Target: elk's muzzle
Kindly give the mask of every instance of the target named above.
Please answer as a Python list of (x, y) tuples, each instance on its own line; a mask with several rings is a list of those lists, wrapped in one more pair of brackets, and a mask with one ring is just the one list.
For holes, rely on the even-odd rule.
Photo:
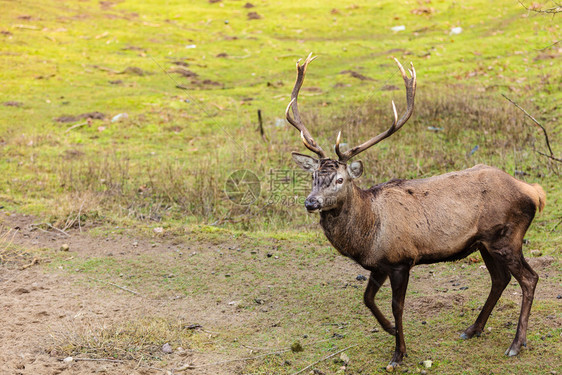
[(309, 213), (320, 209), (322, 203), (321, 199), (314, 196), (308, 196), (304, 204)]

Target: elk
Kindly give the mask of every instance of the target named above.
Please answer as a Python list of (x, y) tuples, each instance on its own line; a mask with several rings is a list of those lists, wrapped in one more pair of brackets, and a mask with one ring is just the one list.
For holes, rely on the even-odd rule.
[[(395, 337), (395, 350), (389, 365), (390, 369), (399, 366), (406, 354), (402, 315), (410, 269), (415, 265), (458, 260), (478, 250), (490, 274), (492, 285), (487, 299), (475, 322), (462, 333), (461, 338), (467, 339), (480, 335), (494, 307), (513, 275), (522, 288), (522, 302), (515, 338), (505, 354), (509, 356), (516, 356), (526, 344), (526, 331), (538, 276), (525, 260), (522, 250), (524, 236), (536, 213), (545, 207), (546, 194), (540, 185), (523, 182), (496, 168), (480, 164), (468, 169), (422, 179), (406, 180), (394, 179), (363, 190), (354, 183), (363, 173), (363, 163), (352, 158), (395, 133), (406, 123), (413, 113), (416, 88), (416, 73), (412, 63), (409, 77), (400, 63), (395, 59), (404, 81), (406, 89), (407, 109), (399, 120), (393, 101), (394, 122), (387, 130), (365, 142), (344, 152), (340, 148), (341, 130), (336, 138), (335, 149), (338, 159), (330, 159), (303, 124), (298, 108), (297, 99), (308, 65), (314, 59), (311, 53), (303, 63), (297, 62), (297, 77), (286, 113), (287, 121), (298, 130), (306, 148), (319, 156), (317, 158), (294, 152), (292, 156), (297, 165), (312, 174), (312, 189), (304, 204), (308, 212), (319, 212), (321, 226), (329, 242), (343, 255), (349, 257), (371, 273), (364, 295), (364, 302), (384, 330)], [(391, 279), (393, 324), (384, 316), (375, 303), (375, 295), (387, 278)]]

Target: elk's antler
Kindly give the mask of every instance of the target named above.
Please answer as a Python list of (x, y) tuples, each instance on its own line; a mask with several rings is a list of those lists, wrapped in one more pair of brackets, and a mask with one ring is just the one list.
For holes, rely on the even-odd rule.
[(398, 60), (394, 58), (402, 75), (406, 87), (407, 109), (406, 111), (399, 120), (394, 102), (392, 100), (392, 106), (394, 114), (394, 120), (392, 125), (390, 128), (369, 140), (360, 145), (350, 149), (345, 152), (341, 152), (339, 146), (341, 136), (341, 132), (339, 133), (336, 141), (335, 150), (341, 162), (345, 162), (360, 153), (388, 137), (399, 130), (408, 120), (413, 112), (414, 106), (414, 100), (416, 88), (416, 73), (412, 62), (409, 71), (412, 78), (408, 78), (406, 72)]
[[(286, 110), (286, 115), (287, 121), (300, 131), (301, 137), (305, 146), (310, 150), (314, 152), (320, 156), (320, 158), (327, 158), (327, 156), (323, 149), (320, 147), (312, 137), (302, 122), (299, 112), (297, 103), (299, 91), (303, 83), (308, 64), (313, 61), (316, 57), (312, 57), (312, 53), (310, 53), (301, 66), (299, 59), (296, 64), (297, 72), (297, 78), (291, 96), (291, 100)], [(291, 117), (290, 113), (291, 109), (294, 117)]]

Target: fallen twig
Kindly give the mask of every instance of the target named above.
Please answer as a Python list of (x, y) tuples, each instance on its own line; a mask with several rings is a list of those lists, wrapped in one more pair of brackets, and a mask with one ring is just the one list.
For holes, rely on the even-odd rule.
[(73, 361), (84, 361), (103, 362), (121, 363), (125, 363), (127, 361), (114, 359), (94, 358), (73, 358)]
[(331, 358), (338, 354), (339, 354), (353, 347), (357, 346), (357, 344), (346, 347), (346, 348), (343, 349), (329, 355), (305, 367), (297, 372), (296, 372), (292, 375), (297, 375), (302, 373), (308, 369), (319, 363)]
[(559, 40), (543, 48), (537, 50), (539, 51), (543, 51), (552, 47), (560, 43), (561, 40)]
[(558, 226), (562, 223), (562, 219), (558, 221), (553, 227), (550, 232), (554, 232)]
[(72, 126), (65, 131), (65, 133), (67, 133), (76, 128), (82, 127), (83, 126), (88, 125), (88, 122), (82, 122), (84, 123), (79, 123)]
[(66, 233), (65, 231), (55, 227), (49, 223), (34, 223), (29, 225), (32, 227), (38, 227), (36, 228), (41, 229), (40, 227), (41, 225), (45, 225), (52, 229), (53, 229), (63, 234), (68, 237), (70, 237), (70, 234)]
[(34, 258), (31, 263), (28, 264), (21, 267), (20, 270), (24, 270), (34, 265), (39, 263), (39, 260), (36, 258)]
[(141, 294), (137, 292), (122, 286), (106, 281), (94, 278), (88, 276), (87, 278), (92, 280), (107, 284), (118, 288), (128, 292), (136, 295), (140, 295)]
[(519, 109), (527, 116), (538, 126), (541, 128), (544, 134), (545, 139), (547, 147), (550, 153), (550, 155), (548, 155), (539, 151), (537, 151), (540, 155), (546, 156), (553, 160), (560, 162), (562, 162), (562, 159), (555, 157), (553, 152), (551, 148), (547, 132), (543, 125), (542, 125), (531, 115), (524, 109), (521, 107), (515, 102), (502, 93), (502, 96), (514, 105)]
[(520, 1), (519, 0), (520, 5), (524, 7), (527, 11), (532, 11), (538, 13), (543, 13), (552, 14), (561, 13), (562, 11), (562, 5), (555, 3), (556, 5), (555, 7), (549, 8), (543, 10), (541, 9), (531, 9), (526, 6)]

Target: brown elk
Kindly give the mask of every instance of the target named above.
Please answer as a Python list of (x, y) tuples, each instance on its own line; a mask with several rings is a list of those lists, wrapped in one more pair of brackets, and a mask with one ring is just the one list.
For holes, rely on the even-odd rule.
[[(492, 284), (490, 293), (474, 324), (468, 327), (460, 337), (466, 339), (480, 335), (491, 312), (513, 275), (522, 287), (522, 304), (515, 338), (505, 354), (510, 356), (517, 355), (526, 343), (526, 330), (538, 276), (524, 259), (522, 252), (523, 238), (537, 210), (542, 211), (547, 197), (540, 185), (523, 182), (498, 169), (484, 165), (423, 179), (407, 180), (392, 180), (363, 191), (353, 181), (363, 174), (363, 162), (350, 159), (398, 131), (413, 114), (416, 85), (416, 73), (412, 63), (409, 77), (399, 62), (395, 59), (406, 86), (407, 110), (399, 120), (393, 101), (394, 122), (387, 130), (362, 144), (343, 152), (340, 148), (341, 131), (334, 147), (339, 160), (331, 159), (312, 137), (302, 122), (298, 109), (297, 100), (308, 64), (314, 59), (311, 53), (301, 66), (297, 61), (297, 78), (286, 113), (286, 118), (300, 133), (304, 145), (320, 157), (316, 158), (298, 153), (292, 153), (293, 159), (300, 167), (313, 174), (312, 192), (306, 197), (305, 206), (309, 212), (319, 211), (321, 227), (331, 244), (343, 255), (351, 258), (371, 272), (364, 296), (364, 302), (384, 329), (396, 338), (395, 351), (389, 366), (396, 367), (406, 355), (402, 316), (410, 269), (415, 265), (457, 260), (479, 250), (491, 277)], [(388, 276), (391, 285), (394, 325), (386, 319), (375, 303), (375, 295)]]

